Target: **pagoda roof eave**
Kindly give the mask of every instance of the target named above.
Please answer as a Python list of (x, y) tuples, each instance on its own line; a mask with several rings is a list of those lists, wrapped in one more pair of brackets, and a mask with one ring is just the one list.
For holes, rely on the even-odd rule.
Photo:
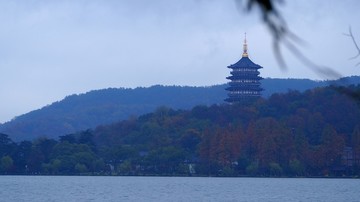
[(259, 69), (263, 68), (261, 66), (252, 62), (249, 58), (250, 57), (242, 57), (239, 61), (234, 64), (228, 66), (228, 68), (232, 69), (243, 68)]

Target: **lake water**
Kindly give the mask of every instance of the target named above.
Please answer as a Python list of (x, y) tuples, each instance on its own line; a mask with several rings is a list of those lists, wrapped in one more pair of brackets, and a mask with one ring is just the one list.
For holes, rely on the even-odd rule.
[(360, 180), (356, 179), (329, 179), (287, 178), (225, 178), (203, 177), (116, 177), (80, 176), (0, 176), (0, 201), (62, 201), (69, 202), (74, 201), (78, 202), (87, 201), (348, 201), (360, 201)]

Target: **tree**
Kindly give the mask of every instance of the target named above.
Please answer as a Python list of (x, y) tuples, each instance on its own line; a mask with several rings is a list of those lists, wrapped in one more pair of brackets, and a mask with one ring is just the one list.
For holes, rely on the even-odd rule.
[(122, 174), (129, 175), (132, 170), (132, 166), (131, 161), (127, 160), (125, 160), (125, 161), (121, 163), (118, 167), (118, 169), (121, 175)]
[(343, 152), (345, 146), (345, 142), (343, 138), (339, 135), (338, 135), (336, 131), (332, 126), (328, 125), (323, 129), (322, 138), (322, 144), (320, 148), (320, 157), (324, 159), (318, 159), (319, 164), (321, 165), (320, 161), (321, 162), (325, 163), (322, 165), (325, 172), (329, 172), (330, 169), (335, 166), (341, 166), (341, 160)]
[(86, 171), (90, 171), (93, 172), (97, 171), (102, 168), (100, 164), (99, 157), (94, 153), (89, 145), (85, 144), (74, 144), (64, 141), (65, 142), (60, 142), (54, 146), (51, 156), (53, 169), (54, 172), (58, 172), (64, 174), (69, 174), (74, 173), (85, 172), (84, 166), (86, 167)]
[(213, 157), (217, 163), (218, 163), (223, 167), (228, 167), (232, 166), (232, 164), (236, 162), (240, 156), (241, 146), (241, 137), (242, 133), (240, 130), (234, 131), (228, 130), (230, 129), (225, 128), (217, 131), (214, 137), (213, 142), (212, 150), (214, 153), (213, 152)]
[(270, 163), (269, 164), (270, 175), (272, 176), (281, 176), (283, 174), (283, 170), (281, 166), (277, 163), (272, 162)]
[(292, 156), (293, 151), (287, 147), (293, 147), (291, 140), (290, 142), (288, 138), (291, 138), (290, 133), (276, 120), (272, 118), (262, 118), (257, 121), (255, 125), (255, 137), (256, 153), (256, 157), (259, 162), (259, 166), (263, 169), (267, 169), (270, 163), (281, 163), (288, 162)]
[(28, 141), (21, 141), (16, 148), (16, 151), (14, 157), (14, 162), (16, 169), (16, 171), (20, 173), (24, 173), (26, 172), (26, 168), (31, 154), (32, 148), (32, 142)]
[(0, 167), (1, 171), (5, 172), (6, 173), (11, 171), (13, 167), (13, 159), (9, 156), (3, 156), (1, 159), (0, 163)]
[(357, 170), (358, 168), (358, 173), (360, 170), (360, 125), (356, 125), (352, 134), (352, 145), (351, 145), (353, 148), (353, 155), (355, 159), (355, 166)]
[(0, 145), (7, 145), (11, 143), (12, 143), (12, 141), (7, 134), (0, 133)]
[(199, 144), (201, 140), (200, 133), (198, 130), (194, 129), (188, 129), (180, 138), (180, 143), (181, 147), (185, 149), (189, 152), (193, 152), (196, 151), (196, 148), (198, 144)]
[(155, 150), (152, 150), (146, 158), (145, 161), (147, 161), (148, 165), (153, 168), (153, 172), (157, 173), (158, 174), (172, 174), (177, 173), (180, 164), (184, 162), (185, 160), (185, 155), (184, 151), (180, 148), (172, 146), (168, 146), (166, 147), (162, 147)]
[(305, 168), (303, 164), (303, 163), (296, 159), (292, 159), (294, 160), (290, 160), (289, 165), (290, 172), (292, 175), (299, 176), (304, 176), (305, 174)]
[(0, 156), (11, 155), (13, 152), (16, 145), (15, 144), (9, 137), (7, 134), (0, 133)]
[(75, 166), (75, 171), (79, 173), (84, 173), (88, 171), (87, 166), (83, 164), (79, 163), (78, 162)]
[(33, 173), (38, 173), (42, 172), (42, 164), (44, 163), (46, 164), (50, 162), (50, 157), (52, 153), (54, 146), (58, 143), (55, 140), (46, 138), (39, 138), (35, 140), (34, 140), (32, 145), (30, 154), (29, 155), (27, 163), (29, 171)]

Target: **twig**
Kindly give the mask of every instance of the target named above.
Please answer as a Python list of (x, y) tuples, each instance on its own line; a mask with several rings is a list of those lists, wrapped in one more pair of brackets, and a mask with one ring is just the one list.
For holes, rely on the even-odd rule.
[[(354, 57), (348, 58), (351, 59), (355, 59), (360, 56), (360, 49), (356, 42), (356, 41), (352, 33), (351, 26), (349, 28), (349, 34), (343, 34), (351, 38), (358, 52), (357, 55), (355, 55)], [(360, 65), (360, 63), (359, 63), (357, 64), (356, 65), (356, 66)]]

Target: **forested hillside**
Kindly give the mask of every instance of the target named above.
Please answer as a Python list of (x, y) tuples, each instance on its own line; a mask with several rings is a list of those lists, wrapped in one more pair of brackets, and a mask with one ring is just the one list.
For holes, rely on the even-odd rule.
[(136, 116), (154, 111), (158, 106), (167, 106), (176, 109), (189, 109), (197, 104), (208, 105), (221, 102), (225, 95), (224, 85), (220, 85), (208, 87), (191, 87), (169, 86), (162, 86), (158, 85), (147, 88), (140, 87), (135, 89), (113, 88), (91, 91), (84, 94), (74, 95), (68, 96), (60, 101), (17, 117), (15, 119), (0, 126), (0, 132), (10, 134), (11, 138), (15, 140), (31, 140), (39, 135), (56, 138), (60, 135), (96, 127), (97, 125), (104, 124), (126, 119), (133, 116)]
[[(52, 138), (56, 138), (60, 135), (66, 134), (95, 127), (101, 124), (107, 124), (134, 116), (134, 117), (154, 111), (158, 106), (165, 106), (174, 109), (190, 109), (197, 105), (210, 105), (223, 103), (224, 98), (226, 98), (225, 84), (206, 87), (157, 86), (145, 88), (126, 89), (124, 88), (113, 88), (91, 91), (84, 94), (74, 95), (69, 96), (62, 100), (20, 116), (0, 126), (0, 132), (9, 134), (12, 139), (18, 141), (26, 139), (31, 140), (39, 136), (46, 136)], [(263, 96), (266, 98), (275, 93), (286, 92), (289, 90), (297, 90), (301, 92), (317, 87), (329, 85), (330, 82), (324, 81), (314, 81), (306, 79), (262, 79)], [(360, 77), (346, 77), (337, 83), (355, 84), (360, 83)]]
[(115, 175), (173, 175), (228, 176), (360, 176), (360, 99), (354, 99), (347, 95), (360, 95), (360, 85), (346, 88), (325, 87), (308, 90), (304, 92), (292, 91), (282, 94), (274, 94), (267, 99), (261, 98), (248, 106), (240, 105), (216, 104), (209, 106), (201, 105), (188, 110), (176, 110), (166, 107), (159, 107), (154, 112), (108, 125), (99, 126), (94, 129), (61, 136), (59, 140), (40, 138), (33, 141), (12, 142), (6, 134), (1, 134), (0, 168), (2, 173), (53, 174), (92, 174)]

